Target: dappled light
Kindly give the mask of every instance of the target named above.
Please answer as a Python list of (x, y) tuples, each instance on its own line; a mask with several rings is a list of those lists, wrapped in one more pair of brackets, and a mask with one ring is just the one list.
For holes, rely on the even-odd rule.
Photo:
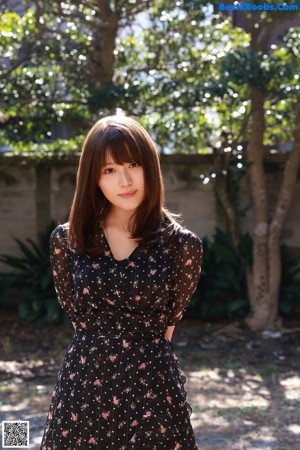
[[(206, 328), (200, 320), (185, 320), (176, 327), (173, 342), (175, 350), (187, 380), (188, 400), (193, 410), (191, 418), (196, 435), (199, 450), (245, 450), (283, 448), (287, 450), (294, 450), (300, 446), (299, 408), (300, 404), (300, 378), (298, 365), (300, 342), (300, 333), (283, 335), (280, 339), (262, 339), (261, 336), (244, 333), (232, 336), (219, 332), (220, 327), (216, 324)], [(1, 355), (0, 368), (0, 418), (7, 420), (29, 420), (32, 425), (32, 448), (38, 450), (42, 432), (58, 370), (73, 330), (63, 325), (54, 327), (45, 324), (41, 327), (24, 323), (18, 324), (16, 316), (7, 317), (7, 325), (0, 328)]]

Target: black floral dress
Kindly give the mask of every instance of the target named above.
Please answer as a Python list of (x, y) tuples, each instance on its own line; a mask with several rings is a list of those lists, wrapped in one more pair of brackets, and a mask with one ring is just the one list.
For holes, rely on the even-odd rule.
[(90, 449), (111, 450), (136, 450), (140, 449), (157, 450), (193, 450), (197, 449), (190, 421), (190, 406), (186, 400), (185, 379), (171, 344), (165, 336), (167, 326), (176, 324), (181, 318), (196, 287), (200, 274), (202, 258), (202, 243), (196, 235), (179, 225), (174, 238), (169, 240), (166, 219), (161, 218), (157, 241), (148, 251), (138, 246), (128, 258), (119, 261), (114, 258), (101, 228), (100, 235), (103, 254), (95, 257), (77, 254), (67, 243), (67, 224), (58, 226), (51, 235), (51, 259), (55, 286), (60, 303), (70, 319), (76, 323), (76, 331), (66, 353), (53, 394), (40, 450), (86, 450)]

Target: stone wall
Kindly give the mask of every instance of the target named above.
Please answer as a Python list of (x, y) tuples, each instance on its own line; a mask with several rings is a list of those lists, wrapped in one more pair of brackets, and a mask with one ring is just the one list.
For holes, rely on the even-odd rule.
[[(36, 240), (38, 233), (45, 230), (51, 219), (61, 222), (66, 221), (74, 192), (78, 160), (77, 156), (52, 160), (51, 162), (39, 163), (24, 159), (6, 156), (0, 158), (0, 253), (16, 255), (19, 251), (13, 237), (21, 239), (31, 238)], [(184, 225), (202, 237), (212, 237), (216, 226), (222, 227), (222, 220), (217, 211), (214, 192), (212, 183), (203, 184), (200, 175), (209, 171), (212, 164), (211, 155), (162, 155), (161, 161), (165, 187), (166, 206), (172, 211), (182, 214)], [(293, 204), (289, 214), (284, 233), (283, 239), (289, 246), (300, 252), (300, 182), (298, 182)], [(273, 208), (275, 196), (282, 174), (282, 161), (285, 155), (270, 155), (266, 164), (269, 196)], [(244, 230), (252, 230), (251, 211), (242, 222)], [(244, 202), (250, 201), (247, 189), (247, 185), (245, 181), (242, 191)], [(1, 265), (0, 270), (4, 271), (8, 269)]]

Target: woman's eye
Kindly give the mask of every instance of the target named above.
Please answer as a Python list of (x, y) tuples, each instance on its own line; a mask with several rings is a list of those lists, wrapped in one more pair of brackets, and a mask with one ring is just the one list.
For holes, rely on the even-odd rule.
[(114, 169), (112, 168), (107, 168), (104, 170), (104, 174), (108, 174), (113, 173)]
[(134, 162), (133, 161), (130, 165), (130, 167), (137, 167), (140, 165), (138, 163)]

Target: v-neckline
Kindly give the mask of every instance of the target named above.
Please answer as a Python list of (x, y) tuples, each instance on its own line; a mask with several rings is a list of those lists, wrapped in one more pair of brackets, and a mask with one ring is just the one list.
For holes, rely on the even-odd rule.
[(101, 230), (104, 241), (107, 249), (110, 253), (112, 260), (116, 263), (120, 263), (128, 261), (136, 252), (139, 248), (140, 247), (140, 243), (136, 246), (130, 254), (125, 258), (123, 258), (119, 260), (115, 258), (112, 251), (105, 234), (103, 227), (101, 227)]

